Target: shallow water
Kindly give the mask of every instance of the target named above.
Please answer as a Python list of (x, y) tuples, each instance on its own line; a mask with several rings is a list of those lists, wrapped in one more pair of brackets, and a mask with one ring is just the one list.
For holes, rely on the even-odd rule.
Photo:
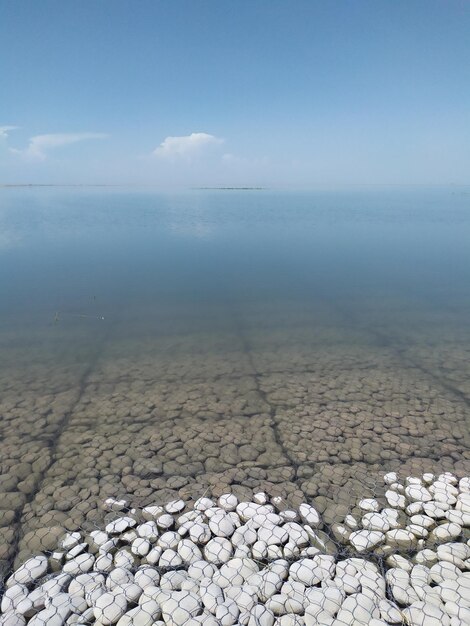
[(0, 556), (4, 561), (40, 547), (37, 528), (94, 526), (105, 516), (100, 503), (109, 495), (124, 497), (135, 504), (228, 491), (244, 495), (259, 487), (293, 502), (306, 498), (315, 502), (329, 521), (348, 510), (357, 493), (373, 492), (380, 474), (391, 469), (420, 473), (438, 468), (469, 474), (470, 350), (470, 189), (383, 189), (305, 193), (262, 191), (194, 191), (161, 194), (150, 190), (74, 189), (0, 189), (0, 422), (2, 473), (0, 480), (0, 528), (5, 539)]

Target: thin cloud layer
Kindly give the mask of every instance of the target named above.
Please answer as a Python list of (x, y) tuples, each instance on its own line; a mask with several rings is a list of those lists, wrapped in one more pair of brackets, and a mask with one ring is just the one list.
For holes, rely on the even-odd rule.
[(18, 129), (20, 127), (10, 125), (6, 125), (4, 126), (0, 126), (0, 139), (4, 139), (8, 137), (10, 131)]
[(46, 159), (49, 151), (64, 146), (87, 140), (98, 139), (102, 139), (108, 136), (103, 133), (97, 133), (86, 132), (82, 133), (59, 133), (39, 135), (31, 137), (27, 147), (21, 150), (17, 149), (11, 149), (11, 151), (24, 157), (33, 160), (38, 160), (42, 161)]
[(153, 151), (153, 155), (162, 158), (172, 160), (176, 158), (190, 158), (206, 151), (209, 147), (222, 144), (224, 140), (208, 133), (196, 132), (186, 136), (169, 136)]

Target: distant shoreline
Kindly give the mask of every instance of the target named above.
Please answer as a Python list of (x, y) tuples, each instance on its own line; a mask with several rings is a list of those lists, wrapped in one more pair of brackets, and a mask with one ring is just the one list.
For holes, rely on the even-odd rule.
[[(74, 183), (66, 184), (43, 184), (26, 183), (22, 184), (0, 184), (0, 188), (18, 188), (41, 187), (56, 187), (60, 188), (65, 187), (111, 187), (109, 188), (118, 187), (158, 187), (157, 185), (139, 184), (78, 184)], [(243, 186), (239, 187), (235, 186), (224, 186), (220, 187), (191, 187), (192, 190), (264, 190), (269, 189), (266, 187), (255, 187)]]

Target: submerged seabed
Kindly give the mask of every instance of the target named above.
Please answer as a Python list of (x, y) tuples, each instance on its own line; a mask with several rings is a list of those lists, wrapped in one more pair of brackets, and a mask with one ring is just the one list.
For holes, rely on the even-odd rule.
[(251, 499), (254, 490), (283, 497), (291, 507), (308, 500), (320, 511), (326, 524), (343, 519), (362, 497), (382, 495), (384, 473), (397, 469), (402, 476), (451, 471), (459, 476), (470, 475), (469, 417), (470, 397), (470, 331), (463, 313), (441, 315), (423, 304), (396, 315), (399, 302), (361, 303), (356, 316), (352, 305), (343, 310), (339, 301), (309, 307), (270, 301), (264, 305), (228, 303), (225, 316), (208, 306), (192, 312), (192, 331), (188, 333), (185, 308), (143, 313), (138, 327), (123, 317), (92, 320), (65, 316), (41, 330), (17, 333), (18, 321), (1, 327), (0, 340), (3, 368), (0, 372), (2, 474), (0, 481), (1, 560), (5, 571), (35, 552), (54, 547), (61, 529), (89, 531), (101, 526), (107, 514), (102, 502), (108, 497), (123, 498), (138, 506), (181, 498), (186, 500), (232, 492), (241, 499)]

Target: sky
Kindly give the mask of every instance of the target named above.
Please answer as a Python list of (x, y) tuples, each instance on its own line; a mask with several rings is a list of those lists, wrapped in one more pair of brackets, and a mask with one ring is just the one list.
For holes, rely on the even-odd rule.
[(0, 0), (0, 184), (119, 184), (173, 186), (257, 185), (262, 186), (311, 187), (322, 185), (403, 184), (470, 184), (470, 0), (129, 0)]

